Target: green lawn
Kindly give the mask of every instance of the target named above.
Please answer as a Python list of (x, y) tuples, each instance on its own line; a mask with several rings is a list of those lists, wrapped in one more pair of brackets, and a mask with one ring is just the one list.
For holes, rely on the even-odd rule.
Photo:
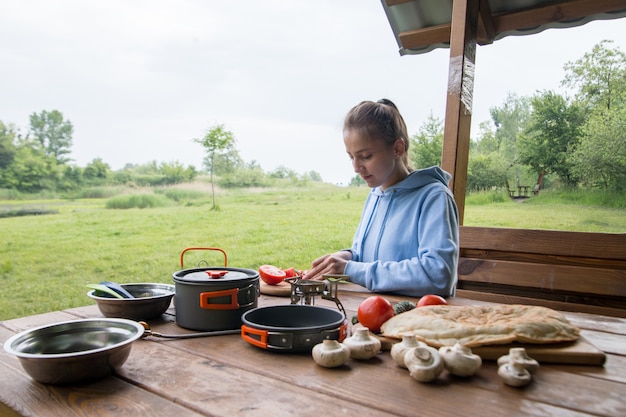
[[(180, 269), (179, 254), (185, 248), (195, 246), (220, 247), (228, 253), (228, 266), (256, 269), (259, 265), (267, 263), (283, 267), (308, 268), (312, 259), (322, 254), (349, 246), (360, 215), (367, 188), (344, 188), (317, 184), (304, 187), (222, 192), (217, 196), (218, 211), (211, 210), (211, 196), (205, 193), (162, 207), (142, 209), (106, 209), (106, 199), (79, 200), (75, 201), (7, 202), (0, 201), (0, 206), (36, 205), (57, 210), (57, 214), (0, 218), (0, 281), (1, 287), (0, 320), (90, 304), (85, 284), (108, 280), (120, 282), (153, 282), (172, 283), (172, 274)], [(502, 227), (536, 228), (626, 233), (626, 209), (595, 208), (582, 205), (545, 205), (528, 201), (521, 203), (506, 201), (490, 204), (471, 205), (466, 206), (465, 224)], [(217, 252), (192, 252), (185, 256), (185, 267), (194, 267), (202, 258), (213, 265), (222, 265), (222, 256)]]

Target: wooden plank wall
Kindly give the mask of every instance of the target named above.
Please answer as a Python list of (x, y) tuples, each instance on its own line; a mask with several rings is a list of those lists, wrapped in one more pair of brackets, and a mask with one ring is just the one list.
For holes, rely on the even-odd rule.
[(560, 310), (593, 313), (626, 318), (626, 234), (587, 233), (520, 229), (508, 229), (462, 226), (460, 230), (460, 245), (459, 280), (457, 291), (459, 296), (488, 301), (542, 305)]

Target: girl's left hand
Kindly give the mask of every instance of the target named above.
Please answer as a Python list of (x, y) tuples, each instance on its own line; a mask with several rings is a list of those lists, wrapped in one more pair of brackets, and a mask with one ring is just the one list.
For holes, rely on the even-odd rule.
[(323, 275), (332, 274), (343, 274), (348, 260), (351, 260), (352, 254), (348, 251), (342, 251), (331, 254), (328, 254), (314, 260), (311, 269), (302, 277), (304, 279), (323, 280)]

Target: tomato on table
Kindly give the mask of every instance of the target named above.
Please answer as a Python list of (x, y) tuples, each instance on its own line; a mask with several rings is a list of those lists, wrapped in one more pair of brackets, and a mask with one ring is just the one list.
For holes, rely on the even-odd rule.
[(394, 316), (394, 310), (392, 304), (385, 298), (381, 296), (371, 296), (361, 302), (357, 310), (357, 316), (359, 323), (374, 333), (379, 333), (382, 324)]
[(277, 285), (283, 281), (287, 276), (286, 272), (279, 268), (275, 266), (271, 265), (260, 265), (259, 270), (260, 278), (266, 283), (270, 285)]
[(289, 267), (291, 268), (283, 269), (284, 273), (285, 271), (286, 277), (287, 278), (292, 278), (297, 276), (297, 273), (294, 267)]
[(429, 305), (447, 305), (447, 301), (442, 297), (437, 295), (432, 294), (428, 294), (421, 297), (417, 304), (417, 307), (421, 307)]

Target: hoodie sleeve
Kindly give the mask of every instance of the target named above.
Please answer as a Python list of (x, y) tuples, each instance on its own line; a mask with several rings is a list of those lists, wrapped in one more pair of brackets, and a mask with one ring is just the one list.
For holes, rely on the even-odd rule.
[(353, 246), (353, 261), (348, 261), (344, 273), (350, 277), (352, 282), (359, 284), (375, 292), (391, 292), (411, 296), (421, 296), (427, 294), (437, 294), (443, 296), (450, 296), (454, 294), (457, 277), (458, 258), (459, 254), (458, 219), (458, 212), (454, 201), (450, 193), (440, 192), (429, 196), (423, 207), (428, 207), (420, 213), (416, 232), (418, 240), (417, 254), (413, 258), (394, 261), (387, 261), (359, 262), (360, 259)]

